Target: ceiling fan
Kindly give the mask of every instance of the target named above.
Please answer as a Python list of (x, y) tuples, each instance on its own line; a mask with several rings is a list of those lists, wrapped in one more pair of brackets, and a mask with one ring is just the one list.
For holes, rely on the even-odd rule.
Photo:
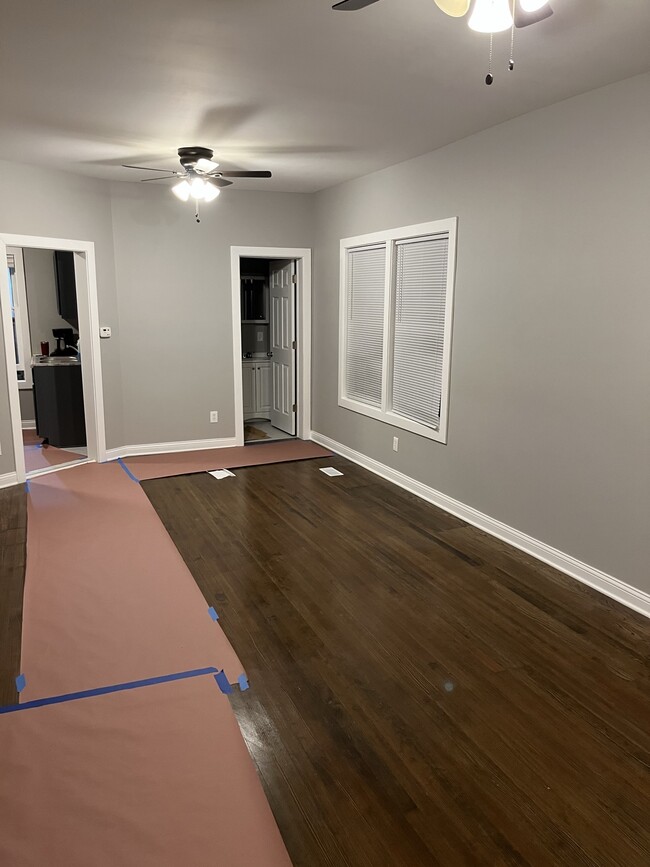
[[(450, 17), (464, 17), (473, 5), (473, 10), (468, 23), (469, 27), (479, 32), (494, 33), (509, 29), (513, 24), (519, 28), (529, 26), (553, 15), (548, 0), (475, 0), (472, 5), (472, 0), (434, 0), (437, 6)], [(378, 0), (343, 0), (332, 7), (337, 11), (356, 11), (378, 2)]]
[[(492, 70), (493, 38), (494, 34), (511, 29), (509, 71), (514, 70), (514, 40), (515, 28), (522, 28), (539, 22), (551, 16), (553, 12), (547, 0), (434, 0), (437, 6), (450, 17), (462, 18), (472, 10), (467, 24), (472, 30), (490, 35), (489, 59), (488, 72), (485, 78), (486, 85), (492, 85), (494, 81)], [(378, 0), (342, 0), (331, 7), (336, 11), (357, 11), (378, 2)]]
[(200, 201), (210, 202), (219, 196), (221, 188), (231, 185), (232, 181), (227, 178), (272, 178), (271, 171), (220, 171), (218, 163), (213, 160), (213, 149), (195, 146), (178, 148), (178, 154), (182, 171), (122, 164), (125, 168), (163, 173), (158, 177), (143, 178), (141, 182), (164, 180), (178, 177), (179, 182), (172, 187), (172, 192), (182, 201), (187, 202), (190, 198)]

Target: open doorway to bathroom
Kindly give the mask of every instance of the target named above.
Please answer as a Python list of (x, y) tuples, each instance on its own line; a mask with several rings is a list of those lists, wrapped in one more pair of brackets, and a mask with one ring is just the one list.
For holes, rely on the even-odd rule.
[(235, 440), (238, 445), (266, 442), (296, 437), (305, 440), (311, 439), (311, 312), (312, 256), (310, 248), (232, 246), (231, 251), (231, 271), (234, 381), (235, 403)]
[(296, 398), (296, 299), (297, 265), (295, 260), (242, 257), (240, 261), (242, 374), (242, 396), (244, 420), (244, 440), (245, 444), (273, 441), (295, 437), (297, 405)]

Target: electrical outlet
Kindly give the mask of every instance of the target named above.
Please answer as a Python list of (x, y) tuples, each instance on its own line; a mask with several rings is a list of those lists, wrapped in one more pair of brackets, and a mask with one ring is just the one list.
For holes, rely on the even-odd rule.
[(393, 437), (393, 449), (396, 453), (398, 451), (399, 443), (399, 438), (397, 437)]
[(211, 411), (210, 414), (210, 423), (217, 423), (218, 421), (218, 411)]

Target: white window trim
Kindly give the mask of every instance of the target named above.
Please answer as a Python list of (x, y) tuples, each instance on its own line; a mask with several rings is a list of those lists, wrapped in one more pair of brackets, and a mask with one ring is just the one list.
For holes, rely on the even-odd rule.
[[(450, 218), (342, 239), (340, 243), (339, 336), (339, 365), (338, 402), (339, 406), (401, 429), (423, 436), (441, 443), (447, 443), (449, 402), (450, 368), (452, 339), (454, 294), (456, 266), (457, 218)], [(444, 332), (445, 336), (442, 365), (442, 393), (439, 430), (393, 413), (389, 404), (392, 384), (392, 299), (395, 282), (394, 264), (396, 242), (435, 235), (448, 232), (449, 240)], [(381, 408), (367, 405), (349, 398), (345, 395), (347, 331), (347, 276), (348, 250), (378, 244), (386, 244), (386, 274), (384, 294), (384, 313), (382, 403)]]

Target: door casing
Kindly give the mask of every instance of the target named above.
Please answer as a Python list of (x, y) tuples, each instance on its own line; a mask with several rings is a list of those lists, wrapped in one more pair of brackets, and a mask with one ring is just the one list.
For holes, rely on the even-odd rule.
[(235, 434), (237, 445), (244, 445), (244, 425), (243, 396), (241, 370), (242, 362), (240, 297), (240, 258), (291, 259), (296, 261), (297, 278), (296, 289), (296, 315), (297, 349), (296, 367), (297, 383), (297, 418), (296, 431), (299, 438), (307, 440), (311, 438), (311, 307), (312, 285), (312, 250), (306, 248), (231, 246), (231, 269), (232, 303)]

